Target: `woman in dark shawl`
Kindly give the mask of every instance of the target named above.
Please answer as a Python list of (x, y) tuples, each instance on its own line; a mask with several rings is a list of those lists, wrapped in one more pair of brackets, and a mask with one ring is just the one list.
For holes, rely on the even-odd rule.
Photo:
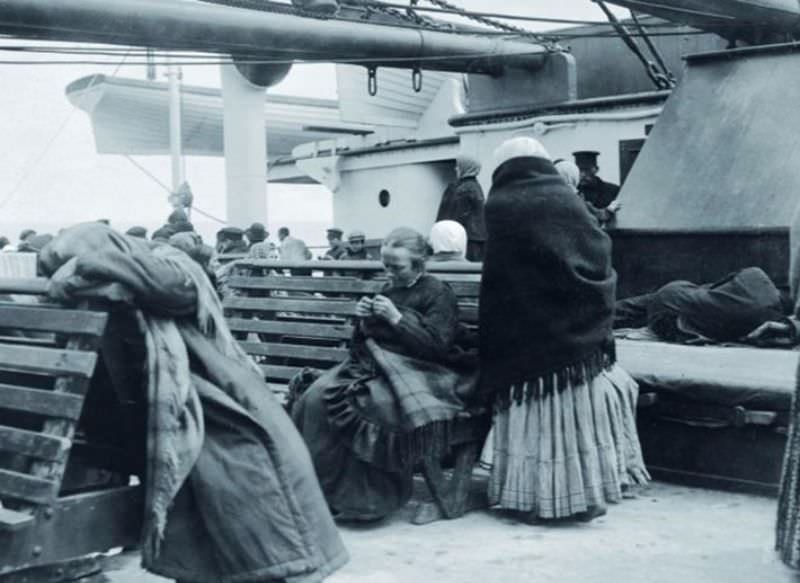
[(635, 428), (636, 383), (616, 363), (612, 330), (616, 277), (611, 265), (611, 242), (579, 197), (575, 196), (557, 172), (541, 144), (530, 138), (515, 138), (501, 145), (495, 153), (497, 167), (485, 210), (488, 235), (480, 298), (480, 365), (482, 390), (494, 396), (493, 460), (489, 494), (491, 504), (526, 513), (533, 519), (577, 518), (590, 519), (605, 512), (606, 503), (619, 501), (624, 486), (648, 481)]
[(484, 198), (483, 191), (477, 179), (481, 166), (479, 162), (467, 156), (459, 156), (456, 160), (456, 169), (457, 179), (447, 187), (442, 197), (437, 215), (436, 221), (452, 220), (462, 225), (466, 231), (468, 240), (466, 258), (470, 261), (482, 261), (486, 235), (483, 210), (484, 206)]
[(407, 502), (411, 496), (413, 466), (423, 455), (440, 456), (446, 454), (449, 424), (463, 408), (463, 399), (474, 384), (474, 376), (468, 375), (469, 359), (458, 353), (455, 344), (459, 327), (456, 296), (449, 286), (424, 271), (426, 243), (422, 235), (411, 229), (401, 228), (389, 233), (380, 250), (389, 281), (381, 294), (359, 300), (356, 310), (358, 320), (349, 355), (344, 362), (325, 373), (311, 385), (293, 406), (292, 415), (310, 451), (324, 494), (336, 518), (343, 520), (376, 520), (384, 517)]

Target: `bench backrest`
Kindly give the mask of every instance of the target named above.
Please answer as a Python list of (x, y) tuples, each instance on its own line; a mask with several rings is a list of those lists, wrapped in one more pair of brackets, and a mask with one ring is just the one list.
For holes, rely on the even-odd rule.
[(107, 320), (106, 313), (77, 308), (67, 308), (47, 301), (44, 297), (46, 279), (0, 279), (0, 500), (5, 509), (26, 509), (32, 506), (50, 504), (58, 495), (67, 460), (87, 389), (98, 359), (97, 351)]
[[(238, 262), (227, 282), (234, 295), (227, 297), (224, 302), (228, 324), (248, 354), (255, 358), (273, 389), (280, 392), (292, 377), (303, 368), (327, 369), (341, 362), (346, 355), (353, 330), (356, 303), (361, 296), (378, 293), (385, 283), (383, 265), (376, 261), (313, 261), (297, 263), (255, 260)], [(430, 264), (428, 271), (451, 285), (459, 299), (461, 322), (472, 328), (477, 327), (477, 305), (481, 264), (453, 263)], [(307, 275), (287, 275), (288, 271)]]

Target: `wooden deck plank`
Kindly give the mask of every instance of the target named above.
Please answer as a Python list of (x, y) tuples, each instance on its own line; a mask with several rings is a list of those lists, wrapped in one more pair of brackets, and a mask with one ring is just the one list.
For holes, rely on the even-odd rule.
[(58, 494), (60, 482), (36, 477), (7, 470), (0, 469), (0, 499), (9, 498), (39, 504), (47, 504), (53, 501)]
[(31, 431), (0, 425), (0, 450), (51, 461), (64, 460), (71, 444), (70, 440), (56, 436), (51, 436)]
[(224, 309), (250, 311), (287, 312), (344, 315), (355, 315), (355, 301), (341, 301), (329, 299), (310, 298), (306, 299), (284, 298), (253, 298), (231, 297), (225, 300)]
[(328, 324), (288, 322), (283, 321), (234, 318), (228, 318), (227, 322), (231, 330), (239, 332), (247, 332), (304, 337), (343, 340), (351, 339), (353, 331), (353, 326), (337, 323)]
[(102, 335), (108, 316), (104, 313), (85, 310), (77, 310), (41, 308), (35, 305), (21, 304), (5, 304), (0, 306), (0, 328), (29, 331), (50, 332), (85, 335), (98, 337)]
[(313, 346), (298, 344), (260, 343), (255, 342), (241, 342), (240, 344), (248, 354), (272, 357), (277, 357), (294, 358), (300, 360), (307, 360), (326, 361), (336, 363), (343, 361), (349, 351), (345, 349)]
[(0, 370), (56, 376), (64, 375), (81, 377), (86, 379), (91, 378), (98, 357), (95, 352), (25, 346), (20, 346), (1, 344), (0, 349)]
[(228, 279), (227, 285), (233, 289), (260, 290), (307, 291), (311, 292), (330, 293), (370, 294), (378, 292), (383, 286), (383, 282), (371, 280), (366, 280), (350, 277), (303, 277), (269, 276), (255, 277), (235, 276)]
[(32, 413), (54, 418), (77, 420), (82, 412), (83, 398), (79, 396), (65, 393), (58, 393), (48, 390), (42, 390), (5, 384), (0, 384), (0, 409), (4, 409)]

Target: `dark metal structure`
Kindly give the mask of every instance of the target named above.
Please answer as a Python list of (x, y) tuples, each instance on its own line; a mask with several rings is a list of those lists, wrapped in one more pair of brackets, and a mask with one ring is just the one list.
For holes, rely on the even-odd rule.
[(0, 3), (0, 33), (22, 38), (99, 43), (234, 55), (242, 59), (269, 60), (323, 60), (327, 62), (345, 62), (370, 66), (387, 66), (498, 74), (507, 66), (535, 71), (543, 65), (550, 49), (540, 44), (476, 35), (455, 34), (430, 27), (394, 26), (368, 20), (359, 23), (349, 20), (334, 18), (304, 17), (282, 11), (261, 11), (193, 0), (8, 0)]

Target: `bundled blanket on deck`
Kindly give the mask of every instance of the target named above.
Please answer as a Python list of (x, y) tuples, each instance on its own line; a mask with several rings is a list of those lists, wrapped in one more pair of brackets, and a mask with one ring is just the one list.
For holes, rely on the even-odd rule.
[(238, 346), (227, 327), (217, 295), (200, 266), (182, 252), (164, 244), (153, 247), (94, 223), (69, 229), (41, 253), (44, 270), (52, 274), (49, 295), (64, 300), (88, 295), (126, 301), (138, 309), (137, 318), (147, 349), (147, 396), (148, 400), (146, 498), (143, 537), (143, 563), (149, 569), (169, 577), (199, 582), (252, 581), (276, 578), (305, 582), (319, 581), (347, 560), (313, 472), (308, 454), (285, 413), (264, 384), (257, 367)]

